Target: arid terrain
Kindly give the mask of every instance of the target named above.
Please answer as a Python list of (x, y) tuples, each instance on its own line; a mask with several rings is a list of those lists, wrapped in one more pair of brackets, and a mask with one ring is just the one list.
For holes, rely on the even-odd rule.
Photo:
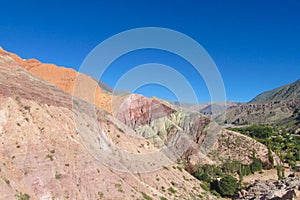
[[(167, 101), (155, 98), (147, 98), (141, 95), (133, 94), (121, 96), (114, 96), (91, 77), (78, 73), (72, 69), (42, 63), (34, 59), (24, 60), (15, 54), (0, 49), (0, 195), (0, 199), (140, 199), (217, 199), (222, 197), (215, 195), (202, 185), (202, 181), (195, 177), (195, 171), (189, 170), (199, 165), (209, 165), (220, 166), (226, 162), (239, 161), (241, 166), (247, 166), (259, 159), (264, 166), (271, 166), (270, 154), (274, 160), (273, 166), (282, 165), (280, 158), (265, 145), (249, 137), (234, 131), (228, 130), (214, 122), (211, 118), (192, 109), (184, 109)], [(293, 131), (298, 124), (295, 108), (299, 108), (299, 100), (290, 100), (286, 99), (279, 102), (279, 108), (276, 103), (260, 104), (233, 105), (228, 111), (227, 123), (245, 123), (255, 115), (260, 122), (275, 122), (293, 118), (297, 123), (292, 123)], [(270, 113), (277, 118), (269, 117)], [(247, 112), (247, 118), (243, 116)]]

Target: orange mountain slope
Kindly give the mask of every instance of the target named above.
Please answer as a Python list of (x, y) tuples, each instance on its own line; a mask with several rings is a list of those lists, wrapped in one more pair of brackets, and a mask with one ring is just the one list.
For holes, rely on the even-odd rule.
[[(10, 61), (16, 63), (42, 79), (53, 84), (60, 89), (68, 93), (94, 104), (99, 107), (111, 113), (111, 103), (112, 95), (104, 92), (98, 84), (92, 77), (79, 73), (73, 69), (69, 68), (59, 67), (53, 64), (45, 64), (35, 59), (30, 59), (26, 60), (21, 58), (15, 54), (7, 52), (0, 47), (0, 55), (6, 55), (14, 59)], [(76, 87), (76, 93), (74, 93), (74, 87), (76, 80), (80, 87)], [(91, 88), (87, 92), (86, 88)]]

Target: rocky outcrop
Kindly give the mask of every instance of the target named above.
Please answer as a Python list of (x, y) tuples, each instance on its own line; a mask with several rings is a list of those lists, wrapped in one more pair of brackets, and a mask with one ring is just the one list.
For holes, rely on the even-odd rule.
[(246, 190), (243, 190), (236, 195), (237, 196), (232, 199), (241, 200), (287, 200), (300, 199), (300, 178), (298, 177), (289, 177), (276, 182), (271, 182), (261, 181), (257, 180), (254, 184), (249, 186)]

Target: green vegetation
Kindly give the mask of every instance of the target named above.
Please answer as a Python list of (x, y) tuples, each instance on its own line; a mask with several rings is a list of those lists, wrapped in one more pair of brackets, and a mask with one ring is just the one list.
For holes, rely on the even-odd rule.
[(55, 174), (55, 178), (58, 179), (60, 179), (62, 175), (61, 174), (61, 173), (56, 172)]
[[(182, 168), (178, 166), (177, 165), (177, 169), (181, 172), (182, 172)], [(299, 156), (300, 156), (300, 155), (299, 154)]]
[(47, 153), (46, 158), (49, 158), (52, 162), (54, 160), (54, 156), (55, 150), (50, 150), (50, 154), (48, 154)]
[(99, 199), (102, 199), (104, 196), (105, 195), (101, 192), (98, 192), (98, 195)]
[(221, 195), (219, 194), (220, 193), (215, 190), (212, 190), (211, 193), (212, 194), (217, 197), (220, 198), (221, 198)]
[(124, 192), (122, 188), (122, 185), (120, 184), (115, 184), (115, 188), (117, 188), (117, 191), (120, 192)]
[(24, 106), (24, 109), (30, 111), (31, 107), (29, 106)]
[(51, 154), (49, 154), (45, 157), (48, 158), (52, 161), (54, 160), (53, 155)]
[(262, 160), (260, 160), (256, 158), (255, 157), (253, 161), (250, 165), (250, 168), (252, 173), (258, 172), (262, 170), (263, 169), (263, 165), (261, 161)]
[(29, 195), (25, 193), (23, 194), (24, 193), (20, 193), (16, 195), (17, 199), (20, 200), (29, 200), (30, 198), (30, 196)]
[(232, 176), (227, 174), (216, 184), (216, 191), (223, 197), (232, 197), (235, 193), (237, 189), (239, 186), (237, 180), (237, 179)]
[[(216, 196), (231, 197), (235, 193), (238, 188), (241, 188), (241, 184), (243, 177), (262, 170), (263, 166), (261, 160), (256, 158), (254, 152), (254, 158), (252, 163), (248, 165), (241, 164), (241, 161), (231, 161), (227, 160), (226, 162), (219, 166), (211, 165), (198, 165), (194, 166), (188, 165), (186, 166), (186, 170), (190, 173), (196, 178), (202, 181), (201, 188), (207, 191), (209, 191)], [(232, 177), (237, 175), (239, 176), (239, 183), (236, 178)]]
[(272, 155), (272, 151), (276, 153), (280, 158), (284, 162), (289, 164), (293, 169), (297, 161), (300, 161), (300, 137), (289, 133), (285, 130), (270, 126), (248, 126), (250, 127), (236, 128), (228, 128), (231, 130), (239, 132), (250, 137), (267, 146), (269, 151), (268, 153), (269, 157), (269, 160), (271, 164), (270, 168), (274, 167), (274, 159)]
[(210, 190), (210, 183), (209, 183), (205, 181), (203, 181), (200, 185), (203, 190), (208, 191)]
[(6, 178), (4, 177), (2, 178), (4, 182), (8, 185), (10, 185), (10, 181)]
[(152, 200), (152, 198), (145, 193), (143, 192), (141, 192), (142, 195), (145, 200)]
[(173, 194), (177, 193), (176, 192), (176, 191), (173, 187), (169, 187), (171, 188), (168, 188), (168, 191)]
[(277, 168), (277, 172), (278, 180), (283, 179), (285, 176), (284, 171), (284, 167), (280, 165), (278, 165)]

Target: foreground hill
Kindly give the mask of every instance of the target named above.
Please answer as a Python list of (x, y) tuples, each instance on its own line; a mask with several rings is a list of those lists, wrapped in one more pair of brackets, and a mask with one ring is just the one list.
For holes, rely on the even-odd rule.
[[(30, 68), (29, 61), (25, 62), (17, 56), (1, 50), (0, 55), (0, 176), (3, 181), (0, 181), (1, 198), (8, 199), (29, 195), (31, 199), (161, 199), (216, 199), (200, 187), (201, 182), (182, 169), (184, 165), (180, 164), (182, 160), (195, 164), (203, 163), (218, 164), (231, 160), (238, 160), (245, 164), (252, 163), (254, 149), (257, 158), (261, 159), (263, 163), (268, 164), (268, 149), (263, 145), (250, 138), (235, 132), (222, 129), (206, 117), (197, 112), (183, 110), (179, 107), (162, 100), (135, 95), (116, 97), (114, 109), (107, 109), (107, 101), (113, 96), (98, 102), (91, 99), (86, 99), (86, 93), (82, 93), (77, 98), (70, 95), (76, 73), (63, 68), (61, 72), (66, 76), (60, 76), (60, 68), (54, 65), (43, 64), (36, 61), (37, 67)], [(83, 77), (83, 82), (98, 87), (98, 83), (88, 76), (78, 74)], [(99, 95), (106, 96), (99, 86)], [(33, 73), (33, 68), (40, 69)], [(57, 77), (51, 77), (57, 73)]]
[[(118, 146), (124, 148), (128, 151), (142, 154), (150, 150), (156, 150), (154, 146), (145, 139), (132, 137), (122, 131), (122, 125), (118, 126), (109, 113), (103, 110), (96, 109), (96, 119), (85, 109), (91, 105), (79, 99), (75, 99), (74, 103), (81, 106), (72, 110), (72, 96), (36, 77), (19, 66), (5, 55), (0, 54), (0, 161), (0, 175), (1, 179), (0, 184), (1, 199), (14, 199), (18, 196), (29, 195), (31, 199), (141, 199), (150, 196), (154, 199), (160, 199), (160, 197), (190, 199), (196, 197), (203, 192), (198, 181), (185, 171), (171, 167), (147, 173), (124, 173), (106, 165), (87, 149), (87, 143), (94, 144), (91, 138), (85, 137), (96, 133), (92, 130), (95, 125), (100, 123), (106, 132), (106, 136)], [(74, 121), (86, 128), (84, 133), (78, 133)], [(168, 193), (168, 188), (172, 188), (176, 193)], [(74, 115), (83, 116), (74, 119)]]

